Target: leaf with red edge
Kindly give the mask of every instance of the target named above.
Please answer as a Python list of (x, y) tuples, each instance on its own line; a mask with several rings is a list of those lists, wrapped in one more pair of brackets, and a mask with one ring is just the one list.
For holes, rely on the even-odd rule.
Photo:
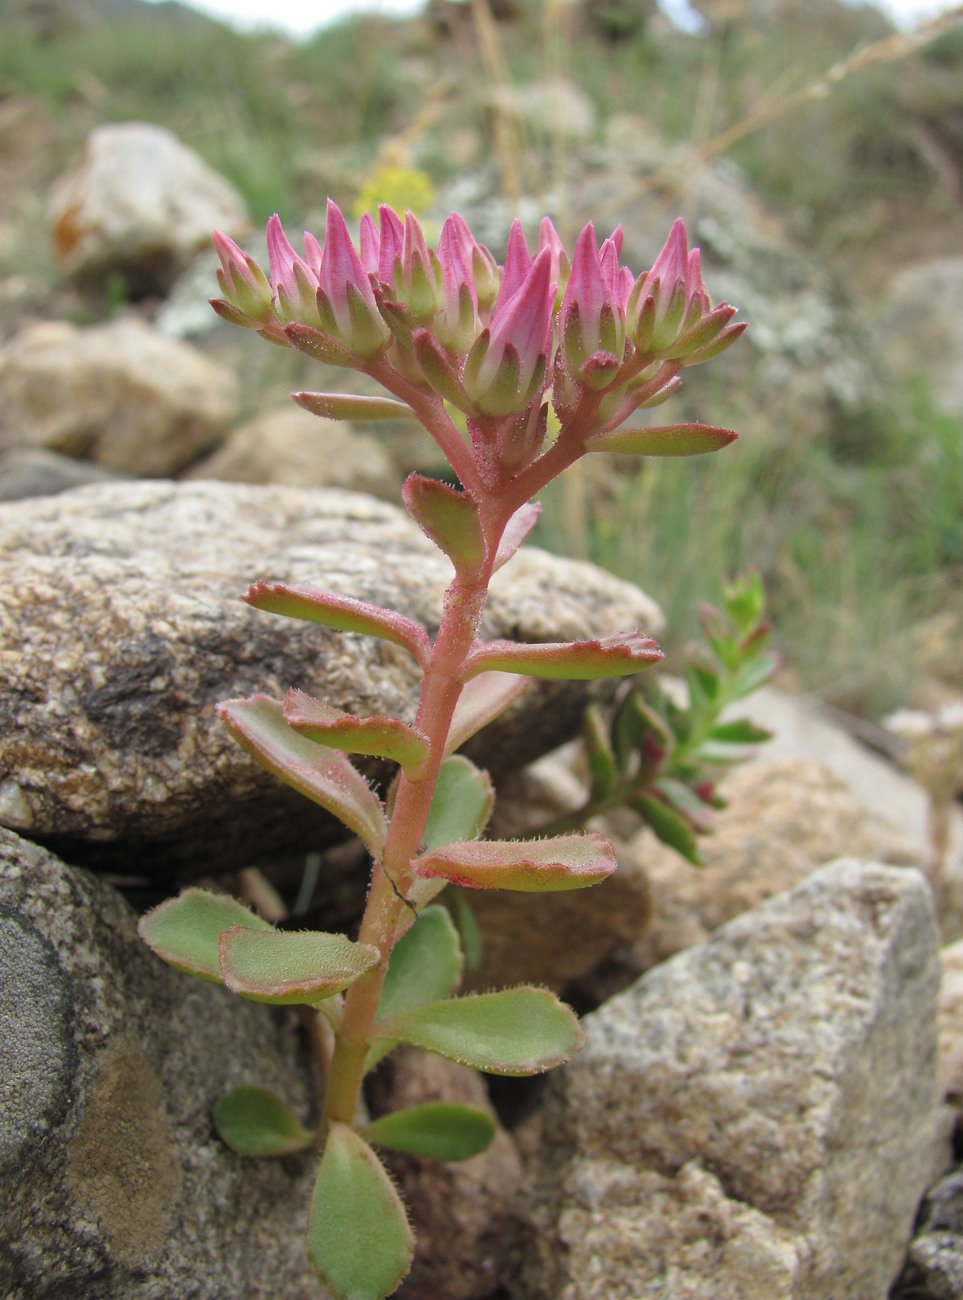
[(413, 871), (420, 877), (442, 877), (457, 885), (472, 888), (497, 888), (527, 892), (551, 892), (587, 887), (604, 880), (615, 871), (617, 864), (613, 847), (602, 835), (588, 833), (528, 841), (479, 841), (450, 843), (423, 855), (413, 863)]
[(355, 632), (375, 636), (403, 647), (424, 667), (430, 649), (430, 641), (424, 628), (413, 620), (399, 613), (373, 604), (334, 594), (306, 585), (290, 585), (258, 581), (253, 584), (241, 598), (258, 609), (321, 624), (335, 630)]
[(678, 457), (700, 455), (719, 450), (737, 439), (738, 435), (730, 429), (693, 422), (677, 424), (618, 429), (593, 436), (585, 443), (588, 452), (608, 452), (666, 457)]
[(530, 683), (525, 677), (518, 674), (492, 671), (480, 673), (465, 684), (454, 713), (445, 748), (446, 755), (454, 751), (506, 709), (529, 687)]
[(663, 653), (654, 640), (638, 632), (620, 632), (600, 639), (577, 642), (532, 644), (498, 640), (478, 643), (472, 651), (464, 675), (465, 681), (483, 671), (494, 670), (526, 674), (533, 677), (587, 680), (612, 676), (632, 675), (663, 658)]
[(378, 756), (401, 764), (413, 779), (420, 779), (429, 755), (429, 742), (423, 734), (396, 718), (380, 715), (363, 718), (353, 716), (299, 690), (293, 688), (287, 695), (283, 704), (284, 718), (298, 733), (319, 744), (336, 748), (346, 752)]
[(374, 856), (380, 855), (388, 830), (382, 805), (361, 774), (342, 752), (320, 746), (300, 735), (285, 720), (281, 703), (267, 696), (255, 695), (247, 699), (224, 701), (218, 707), (218, 714), (241, 745), (260, 763), (280, 779), (331, 812), (364, 841)]
[(219, 963), (223, 981), (233, 993), (258, 1001), (280, 1004), (310, 1004), (332, 996), (348, 987), (380, 960), (379, 950), (372, 945), (353, 942), (342, 934), (307, 931), (254, 930), (242, 925), (235, 925), (224, 931), (219, 939)]
[(476, 503), (470, 496), (437, 479), (414, 473), (406, 478), (402, 491), (405, 508), (429, 539), (449, 557), (458, 572), (477, 570), (484, 563), (486, 548)]
[(198, 888), (188, 888), (175, 898), (166, 900), (143, 915), (138, 924), (138, 932), (146, 944), (159, 956), (175, 968), (214, 982), (221, 982), (218, 945), (221, 933), (232, 926), (241, 925), (269, 932), (273, 927), (233, 897)]

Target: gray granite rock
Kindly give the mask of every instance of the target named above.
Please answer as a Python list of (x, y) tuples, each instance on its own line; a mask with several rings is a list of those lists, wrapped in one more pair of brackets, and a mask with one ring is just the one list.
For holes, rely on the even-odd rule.
[(40, 448), (16, 448), (0, 454), (0, 501), (22, 500), (30, 497), (55, 495), (76, 487), (115, 478), (113, 471)]
[(935, 1014), (939, 972), (937, 941), (928, 889), (919, 873), (843, 859), (814, 873), (801, 886), (726, 924), (705, 943), (668, 960), (586, 1019), (587, 1048), (549, 1081), (542, 1116), (542, 1144), (532, 1169), (517, 1269), (508, 1288), (520, 1300), (770, 1300), (882, 1300), (901, 1263), (919, 1197), (946, 1153), (938, 1103)]
[(216, 1297), (321, 1296), (304, 1256), (303, 1231), (314, 1171), (310, 1155), (247, 1161), (229, 1151), (216, 1136), (209, 1116), (213, 1103), (228, 1088), (247, 1082), (273, 1088), (307, 1120), (317, 1085), (293, 1015), (237, 999), (216, 985), (187, 977), (162, 964), (137, 937), (134, 911), (109, 886), (6, 830), (0, 832), (0, 1173), (5, 1191), (0, 1206), (0, 1294), (11, 1300), (206, 1300)]
[[(167, 877), (247, 864), (263, 854), (317, 848), (343, 833), (330, 817), (261, 770), (228, 736), (213, 712), (216, 701), (263, 691), (278, 697), (294, 685), (351, 711), (406, 714), (413, 705), (417, 671), (405, 652), (385, 642), (253, 611), (237, 597), (256, 577), (308, 583), (398, 609), (434, 627), (451, 567), (400, 510), (364, 497), (343, 493), (198, 482), (100, 484), (51, 499), (13, 503), (0, 510), (0, 743), (0, 823), (42, 840), (72, 861)], [(657, 631), (660, 613), (641, 591), (588, 565), (526, 549), (496, 575), (484, 633), (528, 640), (573, 639), (634, 627)], [(587, 695), (584, 683), (552, 683), (526, 693), (510, 713), (475, 739), (471, 753), (498, 777), (576, 734)]]
[(164, 292), (200, 248), (209, 246), (211, 229), (216, 227), (237, 238), (246, 233), (250, 222), (243, 199), (229, 182), (206, 165), (199, 155), (166, 129), (150, 122), (105, 123), (92, 131), (73, 167), (58, 180), (51, 195), (49, 219), (58, 256), (69, 273), (87, 279), (101, 279), (112, 273), (122, 273), (134, 295)]
[(81, 328), (62, 321), (30, 324), (0, 349), (0, 450), (25, 447), (44, 448), (125, 473), (147, 477), (174, 474), (213, 445), (238, 415), (237, 385), (233, 375), (185, 343), (168, 338), (137, 318)]
[(905, 1264), (888, 1300), (958, 1300), (963, 1293), (963, 1172), (958, 1167), (938, 1182), (926, 1196), (920, 1210), (916, 1232), (908, 1250)]

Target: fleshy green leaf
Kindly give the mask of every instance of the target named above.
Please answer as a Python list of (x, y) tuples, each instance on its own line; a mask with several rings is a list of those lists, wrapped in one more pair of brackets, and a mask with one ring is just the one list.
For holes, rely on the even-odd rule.
[(298, 391), (291, 394), (292, 399), (301, 407), (321, 417), (339, 420), (355, 420), (376, 421), (412, 417), (414, 413), (405, 403), (386, 396), (372, 396), (306, 391)]
[(673, 777), (666, 776), (658, 779), (655, 784), (655, 789), (675, 811), (679, 812), (690, 824), (694, 832), (709, 832), (713, 826), (713, 819), (706, 801), (702, 800), (693, 788), (683, 781)]
[(541, 514), (541, 505), (536, 502), (529, 502), (520, 507), (511, 518), (504, 531), (496, 553), (493, 571), (497, 571), (514, 555), (533, 530)]
[(687, 820), (661, 800), (651, 796), (642, 795), (632, 804), (644, 818), (659, 839), (695, 865), (701, 865), (695, 835)]
[(462, 952), (456, 928), (445, 907), (435, 905), (425, 909), (392, 950), (378, 1008), (378, 1020), (387, 1019), (423, 1002), (445, 998), (458, 986), (462, 971)]
[(588, 833), (528, 841), (478, 841), (447, 844), (418, 858), (411, 867), (418, 876), (444, 878), (457, 885), (472, 888), (497, 888), (528, 892), (550, 892), (584, 887), (596, 884), (608, 877), (617, 867), (614, 851), (608, 840), (599, 834)]
[(577, 642), (532, 644), (498, 640), (479, 643), (472, 652), (464, 676), (466, 680), (483, 671), (492, 670), (520, 673), (539, 678), (582, 680), (634, 674), (664, 657), (655, 640), (636, 632), (624, 632), (611, 635), (600, 639)]
[(318, 745), (298, 734), (285, 720), (281, 703), (263, 695), (254, 695), (248, 699), (225, 701), (218, 706), (218, 714), (241, 745), (266, 768), (283, 781), (331, 812), (364, 841), (374, 856), (379, 856), (384, 844), (387, 827), (382, 805), (363, 777), (342, 752)]
[(283, 1004), (316, 1002), (342, 991), (378, 962), (381, 957), (376, 946), (352, 942), (345, 935), (306, 931), (253, 930), (236, 924), (223, 932), (219, 942), (220, 968), (225, 983), (234, 993), (259, 1001)]
[(376, 1035), (393, 1041), (410, 1043), (422, 1049), (490, 1073), (513, 1076), (538, 1073), (563, 1063), (583, 1045), (584, 1037), (574, 1013), (547, 990), (524, 986), (518, 988), (425, 1003), (375, 1026)]
[(712, 727), (708, 734), (710, 740), (741, 745), (753, 745), (760, 744), (772, 738), (772, 732), (758, 726), (746, 718), (727, 722), (718, 723)]
[(643, 737), (650, 728), (648, 713), (640, 693), (636, 690), (632, 690), (623, 699), (613, 719), (612, 738), (615, 756), (620, 770), (624, 773), (629, 773), (637, 759), (638, 753)]
[(700, 455), (721, 449), (736, 439), (738, 435), (730, 429), (693, 422), (667, 425), (617, 429), (610, 432), (598, 434), (588, 440), (586, 450), (592, 452), (614, 452), (628, 454), (673, 457)]
[(213, 1119), (219, 1135), (228, 1147), (242, 1155), (255, 1156), (280, 1155), (304, 1149), (312, 1144), (315, 1134), (301, 1125), (289, 1108), (271, 1091), (259, 1087), (241, 1086), (230, 1091), (219, 1099), (213, 1109)]
[(528, 688), (530, 682), (517, 673), (481, 672), (465, 684), (455, 710), (446, 745), (446, 753), (452, 753), (502, 712)]
[(758, 656), (743, 664), (735, 673), (729, 685), (729, 694), (731, 699), (740, 699), (750, 694), (767, 682), (778, 669), (779, 661), (777, 654), (766, 653)]
[(307, 585), (290, 585), (257, 581), (241, 597), (255, 608), (320, 624), (336, 630), (355, 632), (375, 636), (403, 647), (421, 664), (425, 663), (430, 647), (428, 635), (420, 624), (401, 614), (370, 603), (326, 592)]
[(401, 1199), (383, 1166), (366, 1142), (346, 1124), (335, 1122), (331, 1124), (312, 1198), (307, 1233), (307, 1253), (312, 1266), (336, 1300), (384, 1300), (394, 1292), (409, 1269), (415, 1241)]
[(483, 955), (483, 939), (477, 919), (463, 891), (451, 887), (446, 895), (445, 901), (457, 930), (460, 944), (464, 957), (465, 968), (471, 973), (480, 969)]
[(486, 549), (476, 504), (470, 496), (438, 480), (412, 472), (405, 481), (402, 491), (403, 499), (407, 511), (432, 542), (448, 556), (458, 572), (477, 570), (484, 562)]
[(173, 899), (165, 901), (145, 914), (138, 923), (138, 931), (144, 941), (164, 960), (178, 969), (215, 982), (221, 982), (218, 945), (221, 933), (230, 927), (239, 925), (262, 931), (271, 931), (273, 927), (238, 901), (228, 896), (190, 887)]
[(284, 718), (298, 733), (319, 744), (348, 752), (378, 756), (401, 764), (413, 779), (418, 779), (423, 772), (429, 753), (429, 744), (426, 737), (399, 719), (382, 715), (358, 718), (293, 688), (286, 697), (283, 706)]
[(494, 1120), (484, 1111), (467, 1105), (442, 1102), (431, 1102), (385, 1115), (366, 1125), (360, 1134), (371, 1143), (423, 1157), (449, 1161), (466, 1160), (485, 1150), (496, 1132)]
[(616, 760), (610, 741), (604, 716), (598, 706), (593, 704), (587, 708), (584, 720), (584, 746), (590, 781), (590, 792), (592, 800), (598, 800), (606, 797), (613, 788), (618, 776)]
[(480, 835), (491, 813), (494, 802), (494, 792), (488, 774), (477, 767), (462, 755), (455, 755), (443, 760), (424, 835), (424, 847), (429, 850), (453, 841), (470, 839)]

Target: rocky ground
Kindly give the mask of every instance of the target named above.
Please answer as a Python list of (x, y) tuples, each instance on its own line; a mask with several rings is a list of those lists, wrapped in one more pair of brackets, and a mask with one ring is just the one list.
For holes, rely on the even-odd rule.
[[(394, 441), (319, 423), (282, 403), (284, 367), (257, 389), (221, 329), (198, 328), (212, 284), (206, 229), (246, 225), (239, 197), (175, 139), (151, 126), (106, 129), (52, 185), (59, 138), (35, 103), (0, 103), (0, 251), (25, 248), (20, 267), (0, 281), (0, 764), (0, 1162), (9, 1191), (0, 1214), (0, 1291), (16, 1298), (313, 1296), (300, 1241), (311, 1172), (308, 1157), (242, 1162), (216, 1139), (208, 1115), (216, 1096), (239, 1081), (271, 1085), (308, 1118), (318, 1082), (295, 1016), (242, 1002), (161, 966), (135, 936), (136, 909), (189, 879), (292, 897), (309, 854), (325, 849), (314, 912), (348, 926), (365, 883), (356, 852), (249, 763), (217, 727), (211, 706), (224, 696), (300, 685), (347, 709), (403, 708), (415, 684), (403, 660), (359, 637), (277, 623), (236, 600), (255, 576), (310, 580), (400, 609), (432, 626), (444, 586), (445, 568), (394, 501), (401, 479), (427, 452), (402, 429)], [(943, 1300), (963, 1294), (963, 1177), (953, 1163), (963, 1086), (963, 824), (952, 808), (945, 860), (934, 861), (928, 792), (804, 699), (766, 689), (751, 708), (776, 739), (734, 775), (701, 871), (684, 863), (632, 823), (613, 820), (621, 871), (585, 895), (485, 896), (476, 908), (485, 954), (474, 987), (531, 978), (560, 990), (586, 1012), (587, 1050), (545, 1084), (493, 1091), (502, 1126), (492, 1150), (455, 1169), (402, 1159), (394, 1165), (422, 1245), (402, 1295), (414, 1300), (628, 1300), (669, 1295), (675, 1300)], [(775, 417), (802, 429), (867, 401), (880, 372), (865, 313), (761, 206), (730, 167), (700, 170), (697, 227), (719, 294), (741, 302), (754, 323), (739, 382)], [(501, 833), (521, 834), (579, 799), (580, 765), (570, 749), (587, 696), (579, 683), (527, 694), (473, 755), (502, 779)], [(530, 550), (508, 568), (492, 599), (489, 633), (546, 641), (661, 623), (646, 594), (592, 567)], [(887, 364), (930, 368), (946, 410), (963, 412), (954, 363), (963, 350), (953, 289), (963, 263), (953, 240), (887, 275)], [(490, 1102), (478, 1076), (443, 1062), (399, 1054), (375, 1075), (368, 1100), (373, 1112), (441, 1095)], [(108, 321), (65, 321), (94, 282), (136, 270), (144, 297)], [(617, 190), (613, 169), (586, 168), (583, 202), (603, 206)], [(62, 262), (53, 276), (36, 251), (51, 234)]]

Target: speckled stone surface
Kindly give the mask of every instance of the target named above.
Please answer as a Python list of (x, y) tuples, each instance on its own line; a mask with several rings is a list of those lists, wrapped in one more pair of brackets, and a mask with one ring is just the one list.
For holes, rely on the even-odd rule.
[[(280, 698), (293, 685), (353, 712), (411, 715), (417, 671), (404, 651), (386, 642), (254, 611), (238, 597), (255, 578), (303, 582), (394, 608), (434, 628), (451, 567), (400, 509), (355, 494), (214, 482), (95, 484), (60, 496), (0, 505), (0, 823), (42, 841), (72, 862), (145, 873), (163, 879), (247, 864), (261, 853), (317, 848), (342, 833), (327, 814), (273, 780), (232, 741), (214, 714), (217, 701), (262, 691)], [(652, 633), (662, 620), (645, 594), (591, 566), (526, 549), (496, 575), (483, 634), (531, 641), (576, 639), (636, 627)], [(576, 733), (588, 692), (585, 684), (561, 682), (530, 689), (506, 717), (480, 734), (468, 752), (496, 775), (534, 759)]]

